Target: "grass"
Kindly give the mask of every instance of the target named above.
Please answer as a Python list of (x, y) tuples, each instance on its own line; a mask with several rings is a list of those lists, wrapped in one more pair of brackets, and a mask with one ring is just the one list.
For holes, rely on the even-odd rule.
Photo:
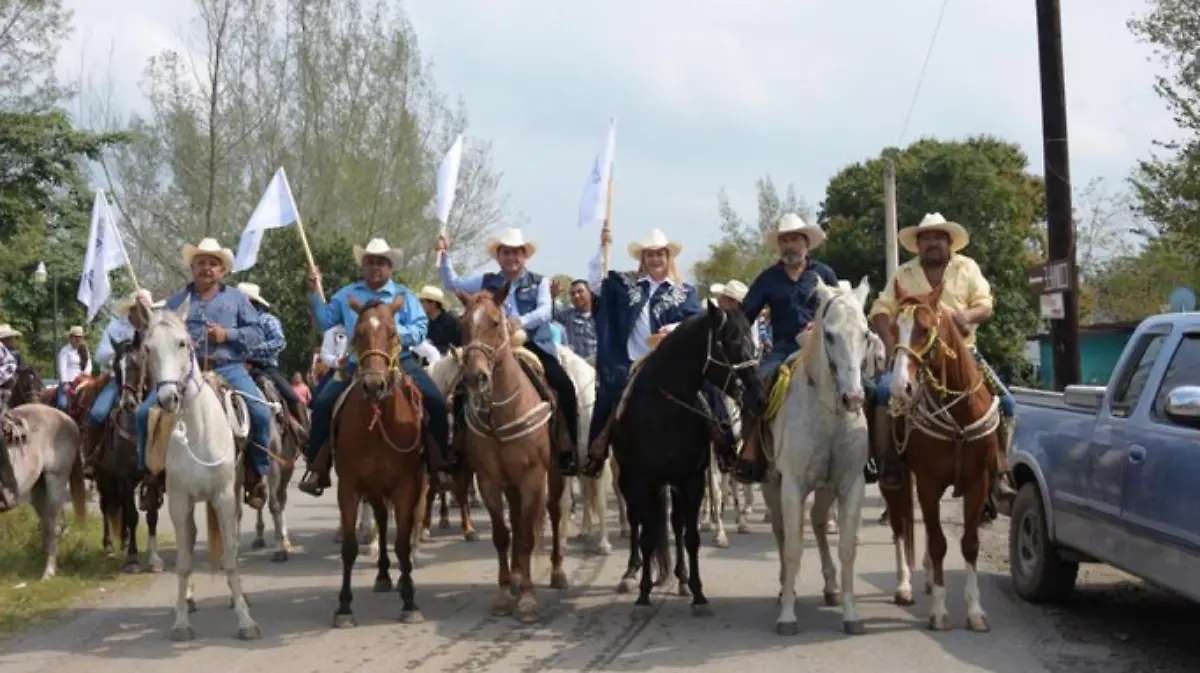
[[(0, 516), (0, 639), (31, 627), (52, 621), (81, 601), (88, 599), (98, 587), (113, 588), (138, 585), (148, 580), (147, 576), (121, 574), (122, 554), (111, 559), (102, 549), (102, 520), (94, 509), (89, 511), (85, 526), (81, 529), (76, 525), (72, 514), (67, 515), (68, 527), (61, 539), (56, 577), (41, 582), (45, 559), (38, 520), (31, 506), (23, 505)], [(160, 534), (160, 550), (164, 545), (164, 535)]]

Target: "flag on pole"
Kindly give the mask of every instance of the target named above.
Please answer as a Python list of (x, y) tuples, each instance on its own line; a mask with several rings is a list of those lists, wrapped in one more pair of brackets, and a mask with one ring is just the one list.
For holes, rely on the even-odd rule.
[(115, 217), (103, 190), (97, 190), (92, 211), (88, 242), (83, 269), (77, 294), (77, 300), (88, 308), (87, 317), (88, 323), (93, 320), (110, 296), (108, 272), (130, 264), (129, 258), (119, 234)]
[(594, 162), (592, 170), (584, 189), (580, 204), (578, 226), (582, 227), (597, 221), (603, 222), (608, 218), (607, 190), (612, 175), (615, 147), (615, 120), (611, 120), (602, 154), (596, 156)]
[(436, 216), (441, 225), (441, 231), (444, 233), (455, 197), (463, 148), (463, 135), (459, 134), (443, 159), (438, 169), (436, 191)]
[(252, 268), (256, 264), (264, 233), (268, 229), (287, 227), (298, 221), (298, 209), (294, 201), (284, 169), (280, 167), (272, 177), (240, 238), (234, 265), (232, 271), (239, 272)]

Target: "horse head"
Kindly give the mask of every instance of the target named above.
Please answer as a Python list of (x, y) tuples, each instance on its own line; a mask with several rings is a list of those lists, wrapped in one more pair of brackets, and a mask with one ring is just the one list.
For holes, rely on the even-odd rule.
[(45, 391), (41, 378), (35, 368), (29, 365), (20, 365), (12, 378), (12, 386), (8, 406), (14, 407), (24, 404), (40, 402)]
[(402, 344), (394, 315), (403, 307), (405, 295), (398, 295), (388, 304), (373, 298), (364, 304), (351, 297), (350, 306), (358, 315), (351, 344), (358, 361), (357, 375), (360, 379), (364, 396), (374, 401), (381, 401), (389, 395), (392, 387), (393, 373), (399, 366)]
[[(971, 360), (957, 356), (963, 350), (963, 337), (941, 302), (944, 286), (940, 284), (929, 293), (919, 294), (905, 294), (897, 283), (894, 287), (898, 307), (894, 326), (896, 333), (896, 356), (893, 366), (892, 395), (902, 406), (911, 403), (915, 386), (921, 372), (927, 375), (923, 378), (936, 382), (941, 379), (941, 387), (945, 388), (947, 384), (957, 384), (962, 377), (957, 368), (951, 373), (947, 360)], [(970, 366), (971, 362), (960, 362), (960, 366)]]
[(507, 350), (510, 355), (516, 330), (513, 323), (506, 317), (502, 305), (511, 287), (507, 282), (496, 292), (484, 291), (471, 295), (460, 291), (456, 293), (465, 308), (461, 321), (464, 345), (461, 357), (463, 381), (471, 392), (485, 398), (491, 395), (494, 372), (499, 357)]
[(815, 290), (819, 300), (816, 323), (816, 328), (820, 341), (811, 347), (820, 349), (835, 386), (838, 402), (844, 411), (857, 414), (862, 408), (865, 397), (862, 381), (863, 369), (868, 360), (870, 348), (869, 332), (864, 310), (866, 299), (870, 291), (868, 279), (863, 277), (857, 287), (851, 288), (848, 282), (842, 281), (838, 287), (827, 286), (819, 278)]
[(708, 308), (704, 314), (687, 319), (668, 335), (656, 349), (666, 355), (684, 349), (689, 350), (688, 360), (704, 355), (700, 375), (731, 397), (738, 399), (746, 413), (758, 416), (766, 409), (766, 395), (763, 385), (757, 374), (758, 358), (750, 324), (741, 309), (725, 310), (712, 302), (706, 302)]
[(191, 337), (187, 329), (185, 320), (189, 310), (190, 300), (186, 300), (174, 311), (165, 308), (154, 311), (147, 305), (137, 304), (134, 309), (144, 313), (144, 322), (147, 326), (143, 335), (140, 360), (147, 373), (147, 380), (152, 390), (157, 390), (157, 404), (167, 413), (175, 413), (181, 407), (185, 392), (195, 380), (198, 369)]
[(119, 391), (119, 403), (122, 408), (131, 411), (135, 409), (140, 402), (142, 394), (142, 369), (138, 351), (132, 340), (125, 340), (114, 345), (113, 375)]

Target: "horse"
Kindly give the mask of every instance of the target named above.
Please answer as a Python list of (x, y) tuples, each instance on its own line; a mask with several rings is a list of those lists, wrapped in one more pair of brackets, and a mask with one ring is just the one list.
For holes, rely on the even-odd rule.
[[(588, 545), (588, 551), (600, 555), (611, 555), (612, 546), (608, 539), (607, 484), (614, 484), (610, 468), (607, 464), (596, 478), (584, 477), (566, 478), (567, 489), (564, 495), (564, 508), (566, 504), (565, 496), (573, 496), (572, 481), (579, 481), (582, 508), (582, 515), (578, 539)], [(559, 346), (557, 350), (558, 359), (575, 386), (578, 403), (578, 414), (579, 422), (577, 454), (581, 463), (586, 459), (588, 431), (594, 411), (596, 395), (596, 371), (588, 361), (566, 346)]]
[[(26, 404), (42, 402), (46, 394), (46, 389), (39, 374), (32, 365), (21, 365), (15, 370), (6, 406), (15, 407)], [(49, 404), (54, 407), (53, 399)]]
[(946, 488), (953, 487), (952, 496), (963, 498), (963, 530), (960, 547), (966, 564), (965, 594), (968, 629), (981, 633), (989, 630), (987, 616), (981, 604), (978, 574), (979, 529), (990, 488), (990, 467), (1001, 447), (995, 433), (1000, 421), (998, 404), (952, 316), (941, 303), (944, 286), (939, 284), (931, 293), (907, 295), (895, 284), (898, 312), (892, 326), (897, 336), (891, 388), (893, 416), (902, 416), (907, 427), (899, 433), (896, 450), (903, 458), (906, 474), (901, 489), (883, 489), (896, 547), (898, 585), (894, 598), (897, 604), (912, 604), (911, 569), (914, 559), (914, 515), (912, 497), (914, 480), (926, 532), (925, 575), (926, 591), (934, 598), (928, 626), (933, 630), (950, 629), (943, 565), (947, 544), (940, 520), (940, 500)]
[[(526, 335), (501, 309), (511, 287), (507, 282), (495, 293), (483, 291), (473, 295), (456, 292), (465, 309), (462, 321), (464, 335), (463, 364), (468, 399), (465, 406), (467, 458), (477, 474), (480, 494), (493, 525), (493, 541), (497, 552), (499, 593), (492, 606), (493, 615), (505, 615), (514, 612), (513, 590), (521, 594), (514, 607), (518, 620), (530, 624), (538, 619), (536, 600), (533, 593), (532, 556), (542, 536), (544, 524), (543, 509), (549, 513), (552, 536), (550, 587), (566, 590), (568, 582), (563, 566), (562, 506), (566, 480), (551, 467), (553, 443), (567, 441), (565, 429), (554, 421), (554, 403), (545, 401), (540, 391), (550, 390), (533, 354), (519, 361), (518, 350)], [(511, 536), (505, 518), (504, 503), (507, 499), (512, 525)]]
[[(335, 404), (331, 444), (337, 476), (337, 495), (342, 531), (353, 531), (363, 499), (372, 507), (380, 540), (387, 540), (389, 505), (395, 516), (397, 529), (395, 551), (400, 571), (401, 623), (414, 624), (424, 620), (416, 604), (413, 578), (413, 548), (418, 545), (428, 482), (422, 451), (424, 438), (420, 388), (401, 368), (402, 346), (394, 315), (404, 303), (403, 294), (386, 304), (374, 299), (362, 303), (352, 297), (350, 307), (359, 316), (350, 342), (359, 362), (353, 381)], [(333, 623), (334, 628), (349, 628), (358, 625), (352, 610), (351, 578), (360, 546), (355, 538), (345, 534), (342, 541), (342, 583)], [(379, 552), (374, 592), (381, 593), (393, 591), (388, 553)]]
[[(196, 539), (195, 504), (205, 502), (210, 560), (214, 568), (223, 568), (229, 588), (241, 640), (259, 639), (262, 632), (250, 614), (237, 567), (239, 501), (234, 487), (239, 459), (231, 422), (214, 386), (202, 374), (185, 322), (191, 300), (186, 300), (175, 312), (168, 309), (152, 310), (144, 300), (135, 305), (147, 326), (142, 339), (141, 363), (151, 390), (157, 391), (157, 407), (166, 416), (160, 428), (167, 428), (165, 462), (167, 503), (177, 540), (176, 568), (178, 584), (175, 618), (169, 635), (175, 642), (195, 639), (188, 614), (195, 609), (192, 578)], [(162, 441), (157, 431), (149, 435), (148, 442)]]
[(712, 439), (706, 414), (695, 402), (705, 380), (741, 402), (744, 417), (756, 418), (764, 404), (763, 386), (755, 371), (757, 360), (749, 323), (741, 312), (724, 310), (709, 302), (706, 312), (685, 319), (650, 352), (632, 374), (616, 417), (610, 442), (620, 467), (620, 490), (626, 501), (631, 530), (628, 578), (640, 565), (642, 574), (634, 617), (645, 618), (652, 609), (649, 597), (654, 584), (649, 563), (641, 564), (667, 546), (665, 489), (670, 488), (673, 525), (683, 532), (689, 564), (685, 571), (679, 558), (675, 573), (692, 597), (692, 613), (700, 617), (713, 614), (704, 593), (699, 571), (699, 510), (706, 486), (705, 472), (710, 463)]
[[(272, 518), (276, 548), (269, 558), (274, 562), (287, 562), (294, 548), (289, 535), (285, 513), (288, 497), (288, 487), (293, 476), (297, 456), (301, 453), (300, 440), (293, 432), (280, 430), (289, 427), (288, 409), (270, 376), (259, 376), (256, 381), (268, 406), (272, 409), (270, 443), (267, 452), (270, 457), (270, 467), (267, 475), (268, 493), (267, 508)], [(261, 508), (256, 513), (255, 536), (251, 544), (252, 549), (266, 549), (264, 516)], [(307, 423), (307, 418), (299, 418), (298, 422)]]

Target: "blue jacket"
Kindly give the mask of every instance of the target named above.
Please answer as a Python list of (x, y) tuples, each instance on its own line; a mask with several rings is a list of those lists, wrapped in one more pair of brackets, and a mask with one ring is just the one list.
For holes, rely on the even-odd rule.
[(687, 283), (659, 285), (653, 296), (649, 296), (637, 273), (610, 271), (601, 283), (598, 299), (594, 308), (597, 342), (597, 368), (601, 376), (607, 378), (609, 369), (626, 367), (631, 363), (627, 342), (643, 307), (649, 302), (650, 332), (655, 333), (665, 325), (675, 324), (703, 310), (694, 287)]

